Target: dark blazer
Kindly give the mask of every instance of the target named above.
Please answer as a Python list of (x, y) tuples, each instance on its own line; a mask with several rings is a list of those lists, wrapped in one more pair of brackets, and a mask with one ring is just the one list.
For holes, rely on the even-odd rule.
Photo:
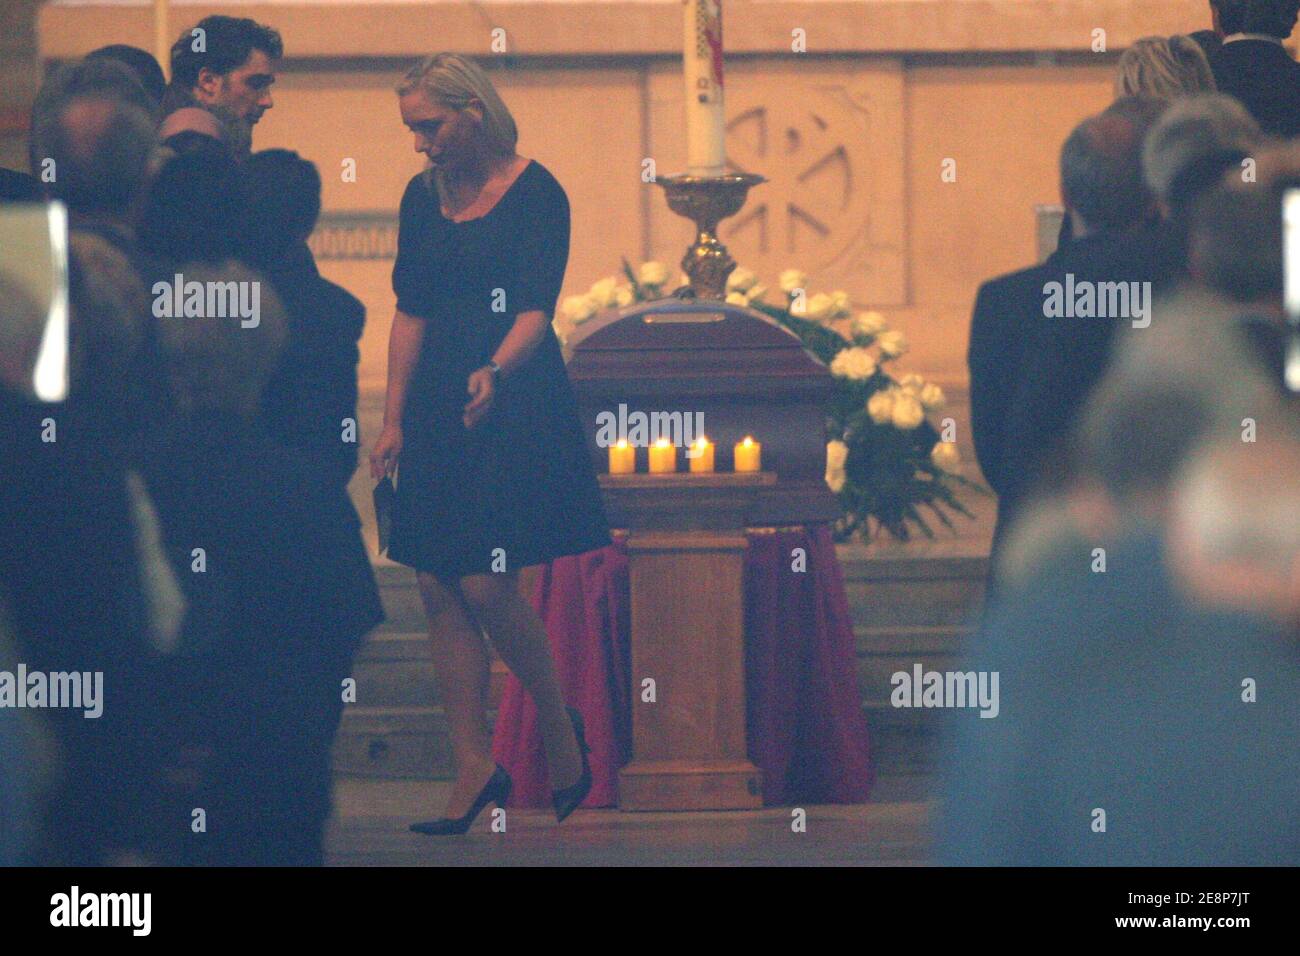
[[(295, 659), (357, 641), (384, 616), (360, 531), (360, 522), (345, 488), (357, 462), (356, 445), (343, 442), (342, 418), (355, 417), (357, 343), (365, 313), (359, 302), (318, 275), (304, 246), (305, 259), (247, 272), (274, 287), (278, 313), (263, 296), (261, 322), (279, 321), (288, 332), (274, 372), (263, 390), (256, 415), (242, 415), (229, 408), (208, 408), (167, 415), (156, 429), (155, 470), (151, 483), (178, 568), (189, 571), (192, 547), (203, 546), (208, 556), (205, 574), (181, 574), (190, 603), (190, 646), (198, 653), (229, 651)], [(229, 391), (255, 371), (226, 364), (220, 370)], [(188, 267), (172, 265), (160, 268), (163, 278)], [(234, 326), (231, 335), (246, 334)]]
[(973, 437), (977, 459), (986, 480), (999, 497), (999, 516), (993, 545), (996, 551), (1008, 523), (1049, 463), (1059, 460), (1086, 399), (1107, 368), (1114, 334), (1132, 318), (1047, 318), (1045, 308), (1049, 283), (1077, 282), (1151, 282), (1153, 293), (1164, 289), (1181, 273), (1185, 256), (1176, 229), (1162, 222), (1124, 235), (1106, 232), (1068, 242), (1040, 265), (986, 282), (979, 290), (973, 315), (968, 355)]
[(1211, 67), (1220, 91), (1233, 96), (1243, 103), (1265, 132), (1290, 138), (1300, 134), (1300, 67), (1281, 45), (1262, 40), (1245, 39), (1226, 43), (1211, 57)]
[[(297, 244), (275, 261), (261, 264), (286, 310), (290, 332), (279, 366), (262, 394), (262, 420), (272, 440), (288, 452), (280, 466), (281, 479), (312, 513), (297, 559), (314, 580), (307, 581), (308, 594), (298, 598), (303, 621), (328, 632), (357, 637), (384, 619), (372, 570), (360, 533), (360, 522), (347, 489), (358, 462), (357, 389), (358, 344), (365, 320), (365, 306), (347, 291), (321, 277), (306, 244)], [(352, 441), (344, 441), (345, 420), (352, 421)]]

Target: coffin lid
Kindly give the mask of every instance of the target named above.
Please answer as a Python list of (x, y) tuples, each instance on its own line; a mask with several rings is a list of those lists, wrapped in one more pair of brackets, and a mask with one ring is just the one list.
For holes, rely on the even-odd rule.
[(714, 300), (690, 300), (667, 298), (632, 305), (602, 313), (577, 327), (569, 337), (568, 347), (574, 355), (589, 351), (747, 349), (803, 349), (799, 337), (765, 314), (749, 308)]

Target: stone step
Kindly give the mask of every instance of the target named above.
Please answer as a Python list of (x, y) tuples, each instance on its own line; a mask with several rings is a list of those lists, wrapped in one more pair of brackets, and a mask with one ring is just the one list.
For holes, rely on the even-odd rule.
[[(948, 670), (957, 667), (983, 597), (987, 560), (976, 546), (941, 543), (880, 548), (851, 545), (839, 549), (855, 632), (857, 677), (879, 771), (883, 774), (929, 774), (935, 769), (946, 711), (895, 708), (890, 705), (891, 675), (920, 663), (926, 669)], [(358, 685), (358, 700), (345, 711), (335, 752), (336, 773), (342, 777), (371, 778), (447, 779), (452, 771), (445, 719), (439, 706), (431, 648), (415, 578), (411, 570), (385, 562), (376, 565), (375, 572), (389, 619), (361, 647), (354, 670)], [(493, 665), (492, 705), (497, 703), (507, 672), (498, 660)]]
[[(352, 675), (357, 683), (356, 705), (362, 707), (398, 708), (431, 706), (440, 702), (430, 640), (426, 633), (385, 631), (379, 630), (370, 635), (360, 649), (354, 662)], [(494, 707), (499, 701), (509, 670), (493, 655), (489, 700)]]
[[(351, 704), (345, 709), (334, 747), (333, 760), (335, 776), (349, 778), (425, 779), (451, 779), (454, 775), (445, 714), (440, 706), (369, 707)], [(495, 710), (488, 714), (489, 720), (495, 720)]]
[[(372, 707), (349, 705), (343, 716), (334, 750), (335, 776), (350, 779), (406, 779), (447, 780), (454, 776), (445, 716), (440, 706)], [(948, 712), (922, 709), (897, 709), (887, 705), (863, 707), (872, 743), (873, 758), (880, 775), (927, 774), (936, 771)], [(490, 711), (488, 720), (495, 720), (495, 711)]]

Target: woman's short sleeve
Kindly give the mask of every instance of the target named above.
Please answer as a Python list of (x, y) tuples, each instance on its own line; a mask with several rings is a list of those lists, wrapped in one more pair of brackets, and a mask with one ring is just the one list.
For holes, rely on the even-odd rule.
[(521, 262), (517, 299), (509, 306), (512, 314), (539, 310), (552, 317), (561, 290), (568, 261), (570, 240), (570, 207), (564, 188), (548, 173), (541, 180), (541, 184), (529, 199), (527, 219), (519, 224), (521, 240)]
[(433, 295), (434, 264), (429, 243), (431, 230), (428, 215), (430, 197), (422, 174), (413, 178), (407, 187), (401, 202), (399, 217), (398, 247), (392, 275), (392, 282), (397, 301), (397, 309), (409, 315), (422, 318), (431, 318), (436, 310)]

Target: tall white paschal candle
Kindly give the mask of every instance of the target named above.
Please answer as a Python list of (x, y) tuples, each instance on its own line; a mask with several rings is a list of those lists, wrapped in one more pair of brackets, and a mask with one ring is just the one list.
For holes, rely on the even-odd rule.
[(725, 172), (722, 19), (721, 0), (684, 0), (684, 67), (687, 131), (688, 173), (695, 176), (720, 176)]

